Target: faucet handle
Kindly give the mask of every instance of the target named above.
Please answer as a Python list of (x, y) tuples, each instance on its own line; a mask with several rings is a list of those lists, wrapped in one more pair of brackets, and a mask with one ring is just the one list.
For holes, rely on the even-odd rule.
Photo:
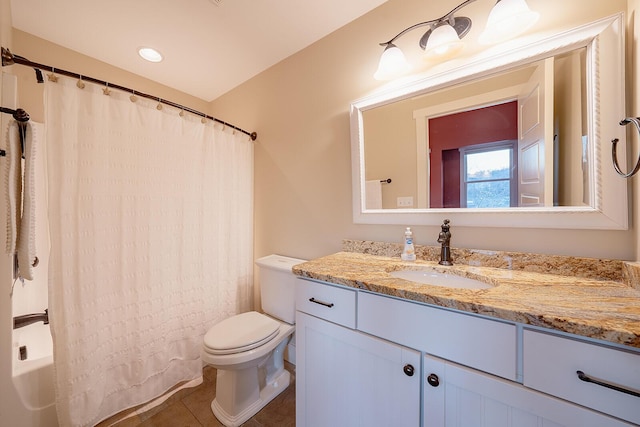
[(450, 220), (448, 219), (444, 219), (442, 226), (441, 224), (441, 229), (443, 233), (449, 233), (450, 231)]

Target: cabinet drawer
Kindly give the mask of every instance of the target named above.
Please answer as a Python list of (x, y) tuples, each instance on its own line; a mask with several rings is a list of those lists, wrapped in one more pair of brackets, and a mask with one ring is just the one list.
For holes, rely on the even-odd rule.
[(523, 340), (523, 382), (525, 386), (557, 396), (640, 425), (640, 397), (635, 396), (593, 383), (580, 380), (576, 372), (580, 371), (592, 378), (601, 381), (633, 391), (640, 392), (640, 353), (601, 346), (596, 344), (529, 330), (525, 330)]
[(512, 380), (516, 379), (516, 325), (486, 319), (474, 316), (359, 291), (358, 302), (358, 329), (376, 336), (467, 366)]
[(351, 328), (355, 328), (356, 291), (326, 284), (310, 281), (304, 279), (296, 278), (296, 310)]

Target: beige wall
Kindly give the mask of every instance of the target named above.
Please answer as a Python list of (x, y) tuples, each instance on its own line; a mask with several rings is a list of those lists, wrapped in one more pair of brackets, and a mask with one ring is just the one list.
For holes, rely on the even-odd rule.
[[(352, 223), (349, 106), (351, 101), (364, 97), (380, 86), (372, 77), (382, 50), (377, 43), (388, 39), (403, 28), (420, 20), (436, 17), (454, 7), (459, 1), (427, 2), (420, 0), (391, 0), (380, 7), (259, 75), (213, 102), (213, 111), (226, 113), (231, 121), (257, 131), (255, 182), (256, 257), (274, 252), (304, 258), (313, 258), (340, 250), (342, 239), (346, 238), (401, 242), (404, 226), (386, 225), (357, 225)], [(454, 223), (452, 245), (460, 247), (511, 250), (633, 260), (637, 258), (637, 229), (634, 225), (629, 231), (592, 231), (457, 227)], [(627, 9), (627, 1), (567, 0), (551, 2), (546, 0), (527, 0), (531, 7), (541, 12), (538, 30), (548, 31), (554, 28), (568, 28)], [(439, 231), (437, 227), (414, 227), (415, 241), (420, 244), (434, 244)], [(491, 2), (479, 1), (465, 8), (479, 29)], [(640, 115), (637, 104), (634, 114)]]
[[(160, 84), (100, 61), (91, 58), (21, 31), (14, 29), (12, 52), (35, 62), (43, 64), (110, 82), (187, 106), (198, 111), (206, 112), (210, 105), (203, 100)], [(43, 104), (42, 100), (44, 85), (36, 83), (34, 71), (25, 66), (14, 65), (8, 68), (9, 72), (18, 75), (19, 96), (20, 106), (28, 112), (33, 120), (41, 122), (44, 120)], [(45, 72), (45, 79), (48, 72)]]
[[(351, 238), (400, 242), (404, 226), (358, 225), (352, 223), (350, 137), (348, 110), (350, 102), (363, 97), (380, 88), (381, 84), (372, 78), (381, 50), (377, 43), (386, 40), (403, 28), (421, 20), (439, 16), (458, 4), (457, 0), (429, 3), (422, 0), (390, 0), (382, 6), (257, 76), (208, 105), (197, 99), (17, 31), (13, 33), (13, 51), (34, 60), (112, 81), (189, 105), (259, 134), (256, 144), (255, 173), (255, 189), (256, 257), (275, 252), (310, 259), (340, 250), (342, 238)], [(459, 247), (514, 250), (611, 258), (636, 259), (640, 249), (635, 225), (628, 231), (597, 231), (464, 228), (453, 225), (453, 245)], [(528, 0), (531, 7), (543, 13), (536, 31), (548, 32), (571, 27), (621, 11), (628, 11), (632, 26), (638, 1), (565, 0), (558, 2), (543, 0)], [(23, 68), (15, 73), (21, 75), (21, 103), (37, 121), (42, 114), (38, 96), (41, 88), (33, 84), (33, 72)], [(474, 19), (476, 35), (485, 20), (491, 2), (482, 0), (465, 7), (465, 13)], [(417, 244), (434, 244), (438, 231), (437, 227), (413, 227)], [(636, 93), (637, 82), (635, 60), (636, 45), (634, 36), (629, 38), (632, 67), (630, 95)], [(640, 106), (633, 96), (628, 114), (640, 115)], [(634, 202), (633, 224), (637, 223), (638, 202)], [(4, 18), (8, 0), (2, 0)]]
[[(10, 0), (0, 0), (0, 42), (1, 46), (7, 48), (11, 49), (12, 39), (12, 26), (11, 15)], [(1, 100), (2, 88), (2, 84), (0, 84), (0, 98)]]

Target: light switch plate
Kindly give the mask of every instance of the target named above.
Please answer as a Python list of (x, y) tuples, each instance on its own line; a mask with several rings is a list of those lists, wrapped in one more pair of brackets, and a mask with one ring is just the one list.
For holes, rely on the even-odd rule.
[(397, 197), (397, 207), (407, 208), (409, 207), (413, 207), (413, 197), (411, 196), (407, 196), (403, 197)]

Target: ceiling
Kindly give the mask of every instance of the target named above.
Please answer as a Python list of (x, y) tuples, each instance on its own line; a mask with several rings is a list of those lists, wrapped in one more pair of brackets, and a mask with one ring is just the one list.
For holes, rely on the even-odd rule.
[[(329, 0), (317, 1), (285, 0), (113, 0), (106, 2), (91, 0), (11, 0), (13, 27), (36, 36), (184, 92), (207, 101), (213, 100), (268, 68), (380, 5), (387, 0)], [(150, 63), (143, 60), (137, 54), (138, 47), (154, 47), (164, 55), (162, 63)], [(63, 68), (63, 64), (47, 64)], [(38, 58), (27, 58), (37, 63)]]

